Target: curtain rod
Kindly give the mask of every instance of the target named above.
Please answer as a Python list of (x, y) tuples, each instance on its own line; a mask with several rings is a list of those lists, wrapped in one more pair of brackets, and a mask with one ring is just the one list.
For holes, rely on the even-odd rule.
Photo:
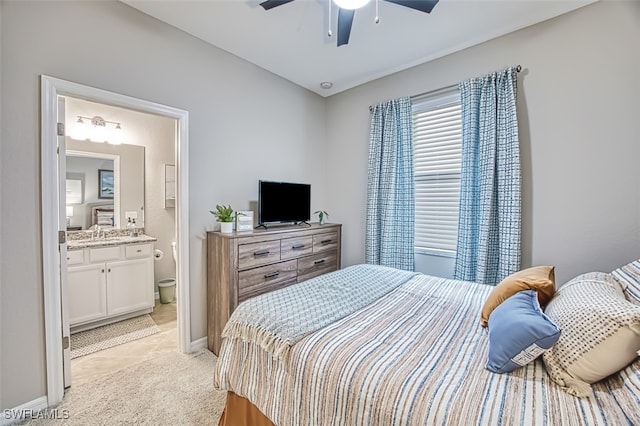
[[(417, 95), (412, 96), (409, 98), (413, 99), (429, 95), (432, 95), (442, 91), (447, 91), (454, 88), (458, 86), (458, 84), (454, 84), (449, 86), (426, 92), (421, 93)], [(518, 73), (522, 71), (522, 66), (518, 64), (515, 68)], [(370, 105), (369, 107), (369, 111), (372, 112), (374, 107)]]

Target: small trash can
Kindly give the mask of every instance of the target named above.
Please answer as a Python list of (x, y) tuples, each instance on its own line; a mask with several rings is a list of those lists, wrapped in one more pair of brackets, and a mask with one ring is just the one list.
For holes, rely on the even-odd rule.
[(167, 278), (161, 280), (158, 282), (160, 301), (163, 304), (172, 303), (175, 299), (175, 292), (176, 282), (175, 278)]

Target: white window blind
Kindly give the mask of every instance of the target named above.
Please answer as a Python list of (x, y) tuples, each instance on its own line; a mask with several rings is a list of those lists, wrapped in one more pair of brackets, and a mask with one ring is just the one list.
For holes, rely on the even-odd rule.
[(416, 252), (448, 256), (454, 256), (456, 248), (459, 203), (462, 135), (461, 130), (461, 109), (459, 91), (455, 88), (444, 93), (413, 100), (414, 164), (415, 196), (415, 248)]

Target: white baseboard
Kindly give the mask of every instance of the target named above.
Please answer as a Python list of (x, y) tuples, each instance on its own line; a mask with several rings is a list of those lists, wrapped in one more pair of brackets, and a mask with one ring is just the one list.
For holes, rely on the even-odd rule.
[[(63, 410), (57, 411), (56, 409), (46, 410), (48, 405), (46, 396), (43, 396), (36, 399), (11, 409), (4, 409), (0, 417), (0, 426), (9, 425), (21, 420), (28, 419), (63, 419), (65, 414), (61, 411)], [(68, 418), (68, 413), (66, 415)]]
[(202, 349), (207, 347), (207, 337), (204, 337), (197, 340), (191, 342), (190, 347), (190, 353), (196, 352)]
[(158, 300), (160, 299), (159, 291), (157, 292), (155, 292), (155, 299)]

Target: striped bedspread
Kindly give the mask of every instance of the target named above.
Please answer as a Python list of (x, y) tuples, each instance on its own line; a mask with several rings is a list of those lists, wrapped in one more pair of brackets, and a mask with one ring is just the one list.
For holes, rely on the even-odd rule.
[(485, 369), (488, 350), (488, 334), (478, 323), (480, 309), (491, 288), (467, 282), (418, 275), (362, 309), (305, 336), (291, 347), (285, 364), (259, 345), (242, 339), (224, 339), (216, 367), (214, 382), (217, 389), (228, 390), (248, 399), (276, 424), (281, 426), (380, 425), (640, 425), (640, 360), (608, 379), (593, 386), (595, 398), (578, 399), (564, 392), (550, 380), (540, 359), (509, 374), (494, 374)]
[(249, 340), (286, 362), (291, 346), (304, 336), (351, 314), (378, 299), (414, 277), (416, 273), (375, 265), (355, 265), (347, 268), (313, 278), (297, 285), (269, 293), (247, 300), (234, 311), (223, 331), (222, 337), (231, 340), (236, 339)]

